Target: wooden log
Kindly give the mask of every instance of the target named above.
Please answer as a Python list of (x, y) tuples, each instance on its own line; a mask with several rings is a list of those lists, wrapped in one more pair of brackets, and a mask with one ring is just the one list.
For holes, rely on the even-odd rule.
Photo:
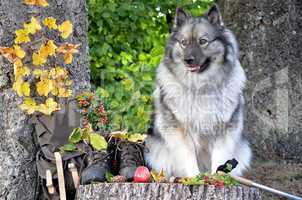
[(258, 189), (244, 186), (228, 186), (221, 188), (216, 187), (212, 185), (208, 186), (187, 186), (182, 184), (162, 183), (100, 183), (96, 184), (86, 185), (82, 185), (78, 188), (76, 199), (79, 200), (93, 200), (97, 199), (108, 200), (260, 200), (261, 198), (260, 192)]

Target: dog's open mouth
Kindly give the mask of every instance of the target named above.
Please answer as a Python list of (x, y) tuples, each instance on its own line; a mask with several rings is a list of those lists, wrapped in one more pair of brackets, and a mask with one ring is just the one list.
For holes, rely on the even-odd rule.
[(203, 71), (209, 66), (210, 62), (210, 58), (207, 58), (204, 62), (204, 63), (200, 65), (196, 64), (193, 64), (188, 66), (188, 70), (191, 72), (201, 72)]

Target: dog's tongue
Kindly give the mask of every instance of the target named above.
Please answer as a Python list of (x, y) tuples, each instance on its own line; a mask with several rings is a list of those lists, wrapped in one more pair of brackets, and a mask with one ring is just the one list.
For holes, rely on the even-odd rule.
[(194, 72), (198, 70), (199, 70), (200, 66), (197, 64), (193, 64), (189, 66), (191, 67), (188, 68), (189, 71)]

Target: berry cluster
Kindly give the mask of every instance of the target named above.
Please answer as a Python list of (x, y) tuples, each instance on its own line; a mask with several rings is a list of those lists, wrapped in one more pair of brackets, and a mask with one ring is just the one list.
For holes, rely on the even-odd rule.
[(84, 128), (87, 127), (91, 126), (94, 130), (103, 129), (107, 129), (109, 125), (109, 119), (108, 114), (106, 111), (105, 105), (103, 104), (99, 98), (92, 93), (90, 92), (85, 92), (80, 95), (77, 98), (79, 110), (83, 117), (82, 120), (82, 124)]

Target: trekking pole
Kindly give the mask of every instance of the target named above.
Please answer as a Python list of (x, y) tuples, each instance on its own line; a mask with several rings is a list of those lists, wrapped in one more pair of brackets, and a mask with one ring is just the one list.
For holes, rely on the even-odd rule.
[[(273, 188), (257, 183), (245, 178), (229, 174), (231, 177), (240, 183), (245, 185), (258, 188), (268, 192), (294, 200), (302, 200), (302, 198), (295, 195), (290, 194)], [(228, 173), (237, 166), (238, 162), (236, 159), (231, 159), (233, 160), (228, 160), (225, 164), (220, 166), (217, 168), (217, 172), (220, 173), (224, 174)]]
[(269, 187), (258, 183), (256, 183), (252, 181), (245, 178), (232, 175), (230, 175), (231, 177), (240, 183), (244, 184), (245, 185), (255, 187), (271, 193), (288, 198), (288, 199), (297, 200), (302, 200), (302, 198), (285, 192)]

